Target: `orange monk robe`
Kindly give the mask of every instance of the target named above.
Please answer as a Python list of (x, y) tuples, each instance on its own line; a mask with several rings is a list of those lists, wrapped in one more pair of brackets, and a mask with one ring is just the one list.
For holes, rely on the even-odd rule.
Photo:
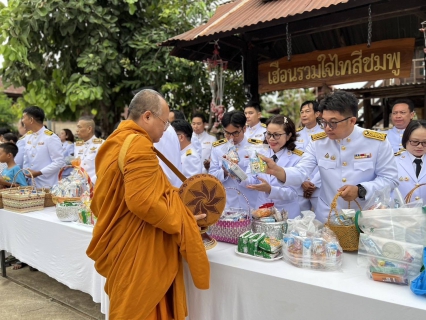
[[(107, 279), (105, 289), (110, 299), (110, 319), (168, 319), (183, 320), (187, 314), (182, 261), (182, 255), (188, 263), (195, 286), (200, 289), (209, 289), (210, 267), (197, 224), (192, 214), (178, 196), (178, 189), (171, 185), (162, 170), (153, 148), (153, 144), (147, 133), (131, 120), (121, 122), (118, 128), (103, 144), (99, 150), (96, 159), (96, 173), (98, 178), (95, 189), (91, 209), (98, 219), (93, 232), (93, 238), (87, 250), (88, 256), (94, 260), (96, 270)], [(125, 138), (132, 133), (139, 134), (131, 143), (124, 161), (124, 180), (118, 166), (118, 156)]]

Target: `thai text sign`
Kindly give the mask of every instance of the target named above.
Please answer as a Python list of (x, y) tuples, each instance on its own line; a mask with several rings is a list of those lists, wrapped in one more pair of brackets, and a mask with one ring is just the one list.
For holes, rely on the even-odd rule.
[(388, 40), (377, 42), (373, 42), (369, 48), (365, 44), (324, 51), (317, 51), (305, 54), (292, 56), (290, 61), (285, 57), (273, 62), (264, 63), (259, 65), (259, 93), (296, 88), (304, 88), (321, 86), (326, 83), (327, 85), (394, 78), (406, 78), (410, 77), (415, 41), (414, 37), (405, 39)]

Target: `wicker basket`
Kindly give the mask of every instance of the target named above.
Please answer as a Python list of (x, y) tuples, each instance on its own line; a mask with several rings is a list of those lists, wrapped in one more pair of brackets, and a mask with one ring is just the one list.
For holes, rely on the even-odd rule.
[(79, 212), (82, 208), (83, 204), (80, 202), (75, 202), (71, 204), (73, 205), (67, 205), (63, 203), (60, 203), (56, 205), (56, 214), (59, 220), (63, 222), (71, 222), (78, 221), (79, 217)]
[[(324, 224), (333, 231), (336, 235), (343, 250), (346, 251), (357, 251), (359, 243), (359, 233), (355, 225), (345, 226), (338, 218), (338, 220), (341, 225), (337, 225), (330, 223), (331, 215), (333, 211), (338, 217), (337, 206), (337, 201), (341, 194), (341, 192), (337, 193), (332, 202), (328, 218), (328, 221)], [(362, 210), (358, 202), (354, 200), (358, 206), (360, 210)], [(350, 208), (350, 201), (348, 204), (348, 208)]]
[(44, 192), (45, 192), (45, 198), (44, 207), (51, 207), (55, 206), (55, 202), (54, 204), (52, 197), (54, 196), (50, 193), (50, 189), (46, 188), (40, 188), (37, 190)]
[(239, 235), (251, 229), (251, 225), (252, 221), (251, 222), (250, 207), (249, 202), (245, 195), (241, 193), (238, 189), (230, 187), (224, 189), (228, 190), (233, 189), (237, 191), (239, 195), (243, 196), (246, 201), (248, 206), (248, 210), (249, 218), (248, 220), (240, 221), (223, 221), (219, 220), (214, 224), (209, 227), (209, 232), (212, 238), (216, 239), (218, 241), (230, 243), (237, 244)]
[(413, 189), (408, 192), (405, 198), (405, 200), (404, 198), (406, 204), (410, 203), (411, 201), (412, 196), (417, 189), (421, 187), (426, 185), (426, 183), (422, 184), (420, 184), (415, 186)]
[(31, 172), (25, 169), (21, 169), (14, 175), (13, 183), (15, 183), (17, 175), (22, 171), (22, 172), (26, 171), (31, 175), (32, 187), (24, 187), (10, 188), (6, 191), (2, 193), (4, 209), (11, 211), (22, 213), (43, 210), (44, 206), (45, 196), (45, 192), (37, 190), (35, 186), (35, 182)]
[[(76, 167), (71, 165), (67, 165), (60, 170), (58, 174), (58, 181), (62, 180), (62, 175), (65, 170), (69, 168), (73, 168), (79, 172), (88, 182), (90, 187), (90, 198), (94, 197), (93, 196), (93, 191), (94, 187), (89, 175), (87, 173), (82, 167)], [(67, 202), (77, 202), (81, 201), (81, 197), (59, 197), (52, 194), (51, 193), (52, 202), (54, 207), (56, 204)]]

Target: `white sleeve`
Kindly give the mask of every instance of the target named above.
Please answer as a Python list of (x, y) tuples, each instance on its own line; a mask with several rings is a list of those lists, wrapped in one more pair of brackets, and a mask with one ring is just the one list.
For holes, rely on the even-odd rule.
[(65, 166), (65, 162), (64, 157), (62, 153), (62, 144), (58, 136), (54, 135), (52, 135), (47, 144), (47, 148), (49, 153), (49, 156), (52, 162), (48, 165), (40, 170), (41, 171), (43, 175), (48, 176), (53, 175), (57, 175), (61, 168)]

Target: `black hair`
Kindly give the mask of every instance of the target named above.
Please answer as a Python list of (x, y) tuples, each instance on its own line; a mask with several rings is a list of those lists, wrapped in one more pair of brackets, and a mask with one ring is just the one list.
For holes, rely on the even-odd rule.
[(233, 110), (233, 111), (228, 112), (224, 113), (223, 117), (221, 121), (223, 127), (225, 128), (230, 125), (232, 125), (237, 128), (244, 128), (247, 120), (246, 117), (242, 111)]
[(314, 112), (318, 112), (320, 111), (319, 108), (319, 103), (317, 101), (313, 100), (310, 100), (306, 101), (301, 104), (300, 111), (302, 111), (302, 108), (307, 105), (312, 104), (313, 110)]
[(174, 129), (175, 129), (176, 133), (180, 133), (184, 134), (188, 141), (191, 141), (192, 136), (193, 132), (192, 126), (186, 121), (181, 119), (180, 119), (173, 121), (171, 124)]
[(173, 109), (169, 111), (174, 113), (174, 120), (186, 120), (186, 118), (183, 112), (179, 110)]
[(320, 103), (319, 108), (321, 112), (326, 111), (324, 110), (338, 112), (345, 117), (357, 117), (358, 113), (358, 100), (354, 94), (345, 91), (339, 90), (326, 95), (324, 99)]
[(412, 100), (405, 98), (401, 99), (398, 99), (393, 102), (391, 110), (397, 104), (407, 104), (409, 108), (410, 112), (414, 112), (414, 102), (413, 104)]
[(27, 115), (32, 117), (35, 121), (39, 123), (43, 123), (44, 119), (45, 119), (45, 115), (44, 110), (39, 107), (35, 106), (31, 106), (26, 108), (23, 110), (24, 115), (26, 113)]
[(3, 134), (9, 133), (11, 132), (9, 128), (5, 127), (1, 127), (0, 130), (0, 136), (5, 135)]
[(296, 143), (297, 137), (296, 128), (294, 122), (289, 118), (285, 116), (281, 115), (276, 115), (266, 120), (266, 125), (273, 124), (282, 125), (284, 132), (288, 135), (292, 134), (291, 135), (291, 136), (284, 146), (282, 148), (286, 147), (288, 150), (293, 151), (296, 147)]
[(409, 140), (412, 133), (415, 130), (422, 127), (426, 129), (426, 120), (412, 120), (408, 125), (405, 130), (402, 137), (402, 145), (405, 149), (406, 147), (406, 145)]
[(201, 118), (204, 124), (205, 123), (207, 122), (205, 117), (203, 113), (196, 113), (192, 116), (192, 120), (195, 118)]
[(102, 130), (100, 126), (95, 126), (94, 130), (94, 134), (96, 137), (97, 138), (101, 138), (102, 134)]
[(75, 141), (74, 135), (73, 134), (71, 130), (66, 128), (62, 130), (65, 132), (66, 136), (66, 141), (69, 141), (74, 143)]
[(2, 148), (6, 153), (7, 154), (11, 153), (14, 156), (12, 157), (16, 157), (16, 156), (18, 152), (18, 148), (15, 143), (9, 142), (5, 142), (7, 143), (0, 144), (0, 148)]
[(250, 101), (244, 106), (244, 110), (249, 107), (250, 107), (254, 108), (257, 112), (261, 112), (261, 107), (259, 103), (255, 101)]
[(10, 133), (7, 133), (3, 135), (3, 139), (7, 141), (8, 142), (12, 141), (16, 144), (18, 140), (18, 138), (14, 133), (8, 132)]

